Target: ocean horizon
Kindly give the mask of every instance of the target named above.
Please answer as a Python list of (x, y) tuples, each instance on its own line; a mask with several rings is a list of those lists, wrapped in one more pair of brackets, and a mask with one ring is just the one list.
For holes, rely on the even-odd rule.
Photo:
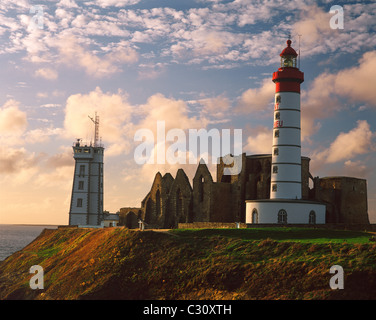
[(30, 243), (37, 237), (39, 236), (42, 231), (46, 228), (57, 228), (57, 225), (18, 224), (0, 224), (0, 262), (4, 260), (11, 255), (27, 246)]

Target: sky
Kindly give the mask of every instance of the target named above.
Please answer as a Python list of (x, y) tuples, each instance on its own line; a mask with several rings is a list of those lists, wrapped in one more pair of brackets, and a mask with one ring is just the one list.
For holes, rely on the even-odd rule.
[[(157, 121), (164, 121), (166, 133), (172, 129), (181, 129), (186, 133), (191, 129), (242, 129), (241, 151), (251, 154), (271, 153), (275, 84), (270, 80), (280, 64), (279, 54), (284, 48), (290, 33), (293, 48), (300, 51), (300, 69), (305, 73), (305, 80), (301, 87), (302, 154), (311, 158), (310, 171), (313, 176), (350, 176), (367, 179), (370, 222), (376, 223), (376, 35), (376, 5), (375, 1), (249, 0), (111, 0), (0, 0), (0, 223), (43, 224), (67, 224), (72, 187), (74, 163), (72, 145), (77, 138), (93, 142), (94, 128), (89, 116), (100, 115), (100, 140), (105, 145), (104, 164), (104, 209), (113, 212), (128, 206), (138, 207), (150, 188), (156, 172), (176, 174), (177, 168), (183, 168), (191, 180), (198, 165), (173, 163), (138, 164), (135, 160), (135, 149), (142, 143), (134, 139), (136, 131), (147, 129), (157, 136)], [(331, 28), (330, 21), (339, 11), (329, 13), (332, 5), (343, 7), (343, 28)], [(215, 165), (209, 165), (215, 180)], [(337, 14), (335, 21), (339, 27), (340, 18)]]

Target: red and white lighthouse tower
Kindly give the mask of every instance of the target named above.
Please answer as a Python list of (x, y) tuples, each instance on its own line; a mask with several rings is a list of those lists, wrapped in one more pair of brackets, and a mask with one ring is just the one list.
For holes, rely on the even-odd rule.
[(304, 73), (297, 68), (297, 53), (291, 46), (291, 40), (287, 40), (287, 47), (280, 53), (281, 61), (281, 65), (277, 72), (274, 72), (272, 80), (276, 84), (274, 112), (273, 138), (272, 155), (271, 182), (270, 199), (301, 199), (302, 195), (301, 174), (301, 157), (300, 94), (300, 85), (304, 80)]
[(297, 66), (297, 53), (291, 46), (291, 42), (289, 38), (286, 48), (280, 53), (281, 63), (278, 71), (274, 72), (272, 80), (276, 85), (275, 95), (271, 174), (270, 199), (246, 200), (246, 224), (325, 224), (326, 204), (302, 198), (302, 176), (301, 153), (301, 121), (300, 98), (300, 85), (304, 80), (304, 75)]

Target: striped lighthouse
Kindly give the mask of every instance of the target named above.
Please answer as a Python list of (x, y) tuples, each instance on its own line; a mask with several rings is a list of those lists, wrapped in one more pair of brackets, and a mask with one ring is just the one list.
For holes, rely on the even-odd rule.
[(271, 176), (270, 199), (302, 199), (301, 164), (301, 138), (300, 85), (304, 80), (304, 73), (299, 70), (297, 66), (297, 53), (291, 46), (290, 38), (287, 42), (287, 47), (280, 53), (281, 61), (281, 65), (278, 71), (274, 72), (272, 80), (276, 85), (275, 95), (274, 114), (272, 157)]
[(276, 86), (275, 94), (273, 136), (271, 173), (270, 178), (270, 199), (254, 199), (246, 200), (246, 224), (324, 224), (326, 220), (326, 204), (302, 196), (301, 128), (300, 91), (300, 85), (304, 80), (304, 75), (297, 66), (297, 53), (291, 46), (291, 40), (288, 39), (286, 48), (280, 53), (281, 63), (278, 71), (274, 72), (272, 80)]

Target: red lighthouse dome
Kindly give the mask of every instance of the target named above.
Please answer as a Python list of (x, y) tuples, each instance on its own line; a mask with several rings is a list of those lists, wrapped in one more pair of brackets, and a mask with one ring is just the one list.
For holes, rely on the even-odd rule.
[(282, 51), (280, 55), (281, 57), (290, 56), (296, 57), (299, 55), (296, 52), (291, 46), (292, 41), (290, 39), (285, 43), (287, 43), (287, 47)]

